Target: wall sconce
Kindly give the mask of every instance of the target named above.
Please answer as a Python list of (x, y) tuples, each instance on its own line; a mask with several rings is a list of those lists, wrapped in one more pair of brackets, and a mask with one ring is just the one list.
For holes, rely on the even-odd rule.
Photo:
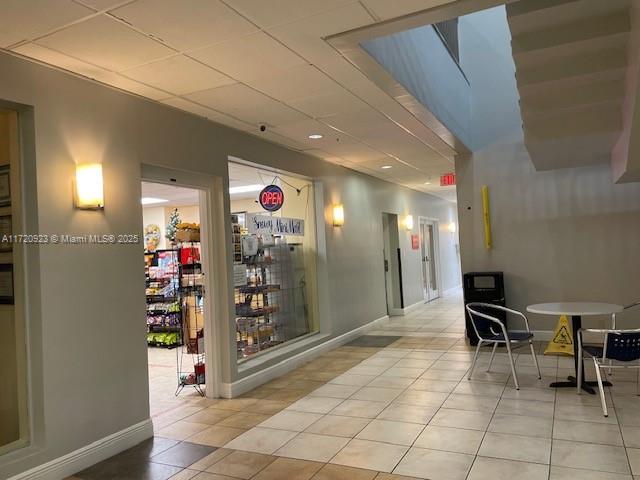
[(457, 226), (455, 222), (451, 222), (448, 227), (450, 232), (453, 234), (455, 234), (457, 230)]
[(344, 225), (344, 209), (342, 204), (337, 204), (333, 206), (333, 226), (336, 227), (340, 227)]
[(104, 208), (103, 179), (102, 168), (102, 164), (81, 164), (76, 166), (75, 189), (75, 206), (80, 209), (98, 210)]
[(413, 230), (414, 226), (414, 220), (412, 215), (407, 215), (404, 220), (404, 224), (407, 231), (409, 231)]

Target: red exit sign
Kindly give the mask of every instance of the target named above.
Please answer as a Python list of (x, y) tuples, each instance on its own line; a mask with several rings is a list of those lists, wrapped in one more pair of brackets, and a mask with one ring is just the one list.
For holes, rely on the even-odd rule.
[(455, 173), (448, 173), (440, 176), (440, 185), (443, 186), (451, 186), (456, 184), (456, 180)]

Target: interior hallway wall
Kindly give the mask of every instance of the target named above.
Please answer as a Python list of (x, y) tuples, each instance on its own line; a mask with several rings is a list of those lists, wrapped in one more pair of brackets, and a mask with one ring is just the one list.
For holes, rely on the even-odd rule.
[[(462, 262), (463, 271), (499, 270), (505, 272), (507, 306), (522, 310), (532, 303), (560, 301), (598, 301), (625, 304), (640, 299), (640, 269), (640, 184), (614, 184), (610, 165), (536, 172), (524, 146), (508, 29), (504, 8), (500, 7), (462, 18), (460, 22), (460, 33), (462, 64), (472, 84), (472, 129), (481, 148), (468, 157), (459, 157), (456, 162)], [(485, 250), (480, 189), (482, 185), (489, 185), (494, 249)], [(529, 315), (535, 330), (552, 330), (557, 318)]]
[[(39, 233), (139, 234), (142, 223), (141, 188), (141, 164), (146, 163), (221, 177), (227, 189), (229, 155), (310, 177), (322, 188), (324, 203), (316, 214), (325, 220), (326, 256), (318, 259), (327, 273), (325, 285), (328, 301), (326, 319), (330, 336), (314, 340), (318, 343), (385, 316), (381, 221), (382, 210), (404, 215), (408, 213), (450, 221), (456, 217), (455, 204), (363, 175), (166, 106), (124, 93), (0, 52), (0, 99), (33, 107), (37, 190), (24, 191), (26, 199), (36, 204)], [(0, 458), (0, 479), (59, 457), (149, 418), (143, 259), (140, 245), (39, 245), (38, 284), (28, 286), (40, 295), (41, 317), (28, 319), (44, 338), (33, 354), (32, 374), (37, 386), (33, 404), (43, 417), (34, 426), (38, 444)], [(77, 162), (103, 162), (106, 206), (103, 212), (74, 210), (70, 190)], [(406, 256), (405, 283), (408, 304), (421, 299), (419, 253), (410, 249), (410, 237), (407, 231), (400, 240)], [(224, 382), (233, 382), (240, 376), (236, 366), (234, 318), (221, 320), (224, 338), (221, 362)], [(441, 232), (443, 289), (455, 286), (459, 281), (452, 242)], [(338, 202), (345, 204), (346, 226), (335, 229), (331, 224), (331, 205)], [(229, 223), (225, 227), (229, 267), (231, 263), (231, 232)], [(228, 192), (224, 192), (226, 212), (229, 206)], [(313, 347), (309, 343), (290, 354)], [(105, 336), (118, 342), (103, 341)]]

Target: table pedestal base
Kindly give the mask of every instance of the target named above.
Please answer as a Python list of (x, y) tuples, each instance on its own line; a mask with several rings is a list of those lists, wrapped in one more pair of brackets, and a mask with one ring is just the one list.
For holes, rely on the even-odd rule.
[[(554, 382), (550, 384), (550, 388), (573, 388), (575, 389), (577, 385), (577, 381), (575, 377), (570, 376), (566, 378), (569, 381), (559, 382)], [(583, 381), (581, 389), (592, 395), (596, 393), (594, 387), (598, 385), (596, 381)], [(612, 386), (611, 382), (603, 381), (603, 386)]]

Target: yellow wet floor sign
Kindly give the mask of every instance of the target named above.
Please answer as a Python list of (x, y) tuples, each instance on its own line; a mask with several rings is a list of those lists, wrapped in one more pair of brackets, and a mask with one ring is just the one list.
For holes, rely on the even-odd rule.
[(563, 315), (559, 318), (558, 324), (554, 332), (554, 337), (549, 343), (544, 353), (546, 355), (567, 355), (572, 356), (574, 355), (572, 330), (567, 316)]

